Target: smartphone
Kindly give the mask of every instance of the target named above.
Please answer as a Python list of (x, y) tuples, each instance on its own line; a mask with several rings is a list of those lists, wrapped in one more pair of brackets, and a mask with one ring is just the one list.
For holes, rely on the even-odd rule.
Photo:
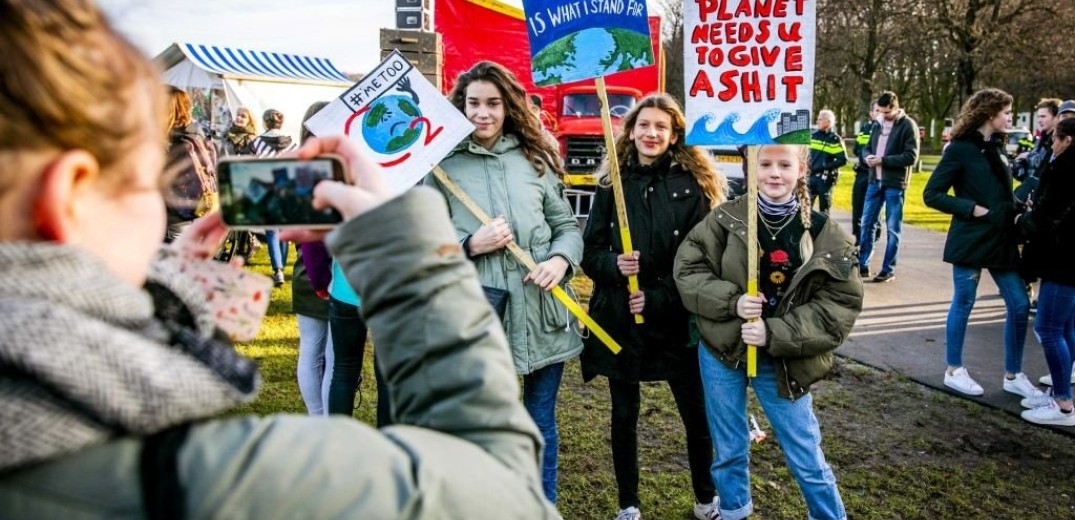
[(346, 181), (345, 162), (342, 157), (335, 155), (322, 155), (309, 160), (302, 160), (295, 158), (270, 158), (226, 157), (221, 159), (217, 167), (219, 199), (222, 217), (226, 225), (233, 228), (330, 228), (342, 222), (342, 216), (332, 208), (317, 210), (312, 205), (314, 188), (322, 180)]

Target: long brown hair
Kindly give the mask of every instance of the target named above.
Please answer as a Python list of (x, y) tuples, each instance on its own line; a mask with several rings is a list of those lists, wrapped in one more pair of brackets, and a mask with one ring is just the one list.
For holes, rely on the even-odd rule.
[(953, 133), (953, 139), (967, 139), (983, 125), (1013, 103), (1013, 97), (1001, 89), (987, 88), (978, 91), (969, 98), (960, 111)]
[(496, 86), (503, 99), (505, 114), (503, 133), (517, 136), (526, 157), (534, 166), (540, 176), (550, 169), (562, 180), (565, 174), (559, 159), (559, 153), (544, 135), (538, 119), (533, 116), (528, 107), (526, 93), (514, 74), (499, 64), (491, 61), (481, 61), (459, 75), (449, 96), (450, 100), (457, 109), (465, 113), (466, 88), (475, 81), (483, 81), (491, 83)]
[[(726, 178), (716, 167), (705, 151), (685, 144), (686, 122), (683, 113), (675, 99), (667, 94), (650, 94), (640, 101), (623, 117), (621, 129), (615, 140), (616, 153), (621, 168), (636, 158), (637, 148), (630, 134), (643, 108), (656, 108), (666, 113), (671, 117), (674, 142), (670, 143), (666, 153), (670, 154), (673, 160), (692, 174), (709, 200), (710, 208), (714, 208), (727, 199), (728, 183)], [(600, 169), (598, 184), (605, 187), (611, 186), (611, 180), (607, 155)]]

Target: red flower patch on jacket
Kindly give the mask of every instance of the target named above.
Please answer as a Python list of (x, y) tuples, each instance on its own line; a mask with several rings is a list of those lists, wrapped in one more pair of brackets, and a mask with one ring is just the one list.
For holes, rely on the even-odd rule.
[(786, 264), (790, 262), (789, 254), (783, 250), (775, 250), (770, 253), (770, 262), (773, 264)]

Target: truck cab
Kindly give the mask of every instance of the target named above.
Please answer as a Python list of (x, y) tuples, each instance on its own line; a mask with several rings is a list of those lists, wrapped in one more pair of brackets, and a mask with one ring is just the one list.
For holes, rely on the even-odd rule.
[[(595, 87), (591, 85), (565, 87), (560, 90), (560, 111), (554, 133), (560, 144), (561, 152), (567, 174), (564, 182), (571, 188), (596, 186), (596, 172), (605, 157), (606, 149), (601, 117), (601, 107)], [(614, 130), (618, 132), (624, 115), (633, 107), (643, 95), (638, 89), (619, 86), (607, 86), (607, 93)]]

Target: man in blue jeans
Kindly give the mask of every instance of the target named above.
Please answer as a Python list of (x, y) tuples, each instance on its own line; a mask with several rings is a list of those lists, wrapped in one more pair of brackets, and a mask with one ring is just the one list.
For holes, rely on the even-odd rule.
[(869, 184), (867, 188), (859, 238), (860, 250), (859, 254), (860, 272), (863, 279), (870, 276), (869, 265), (875, 244), (875, 237), (872, 231), (879, 220), (882, 204), (886, 209), (887, 244), (881, 269), (873, 281), (877, 283), (889, 282), (895, 278), (895, 269), (898, 257), (901, 233), (904, 199), (912, 168), (918, 160), (919, 148), (919, 134), (917, 124), (899, 108), (897, 95), (887, 90), (879, 96), (876, 103), (881, 120), (871, 133), (865, 159), (869, 172)]

